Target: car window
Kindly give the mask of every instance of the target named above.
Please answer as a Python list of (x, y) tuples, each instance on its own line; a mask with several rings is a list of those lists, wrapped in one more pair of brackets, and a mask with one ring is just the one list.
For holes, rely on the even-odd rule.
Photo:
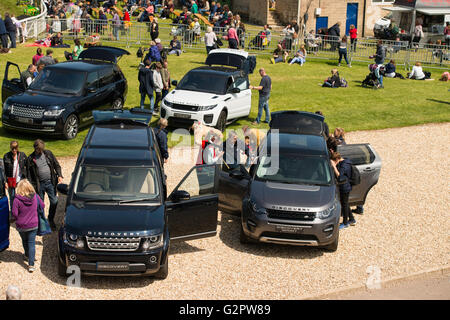
[(177, 190), (181, 190), (189, 192), (191, 198), (202, 196), (207, 194), (211, 194), (214, 192), (215, 166), (203, 166), (194, 168), (186, 177), (184, 181), (178, 186)]
[(89, 72), (87, 78), (86, 83), (86, 87), (89, 88), (98, 88), (99, 82), (98, 73), (96, 72)]
[(64, 94), (79, 94), (84, 87), (86, 77), (86, 73), (77, 71), (71, 71), (60, 69), (44, 68), (39, 74), (35, 80), (31, 83), (30, 87), (32, 90), (36, 90)]
[(110, 84), (114, 82), (114, 74), (112, 68), (107, 68), (99, 70), (100, 86), (104, 86)]
[(116, 82), (122, 80), (122, 76), (120, 71), (116, 65), (113, 69), (114, 73), (114, 82)]
[(227, 82), (229, 78), (221, 74), (208, 72), (198, 71), (191, 71), (185, 75), (179, 83), (177, 87), (178, 90), (183, 90), (203, 92), (218, 94), (225, 94), (228, 87)]
[(358, 165), (371, 164), (375, 160), (375, 156), (368, 146), (363, 144), (359, 145), (345, 145), (339, 146), (337, 151), (341, 154), (344, 159), (347, 158), (351, 160), (353, 165)]
[(236, 77), (232, 88), (240, 88), (238, 89), (243, 90), (248, 89), (249, 85), (248, 84), (247, 78), (243, 77)]

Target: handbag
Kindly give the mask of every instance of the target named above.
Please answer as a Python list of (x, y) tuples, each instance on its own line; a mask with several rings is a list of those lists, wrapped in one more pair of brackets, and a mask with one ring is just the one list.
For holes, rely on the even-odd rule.
[(38, 224), (38, 230), (37, 235), (40, 236), (51, 234), (52, 230), (51, 229), (48, 221), (45, 216), (44, 210), (41, 206), (38, 197), (36, 193), (35, 198), (37, 202), (37, 206)]

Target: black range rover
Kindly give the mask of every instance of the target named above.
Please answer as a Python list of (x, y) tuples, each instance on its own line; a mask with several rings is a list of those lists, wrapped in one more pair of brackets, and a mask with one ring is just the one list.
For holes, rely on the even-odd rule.
[(27, 89), (20, 75), (19, 66), (11, 62), (7, 62), (2, 88), (2, 99), (3, 103), (2, 116), (2, 124), (5, 129), (61, 135), (66, 139), (71, 139), (75, 138), (80, 128), (89, 126), (93, 123), (92, 110), (97, 109), (122, 109), (127, 93), (127, 82), (117, 63), (118, 58), (125, 54), (129, 55), (128, 51), (119, 48), (107, 47), (92, 47), (80, 53), (80, 61), (69, 61), (52, 65), (46, 66)]
[(58, 273), (65, 277), (67, 268), (72, 265), (78, 266), (83, 274), (94, 275), (147, 275), (165, 279), (168, 274), (168, 255), (170, 242), (197, 239), (216, 235), (218, 207), (218, 176), (215, 165), (194, 167), (189, 171), (174, 190), (167, 197), (166, 184), (163, 162), (153, 130), (148, 125), (153, 115), (133, 109), (120, 111), (94, 111), (95, 123), (88, 132), (77, 160), (70, 184), (59, 184), (57, 188), (59, 193), (67, 196), (64, 223), (59, 232), (58, 243), (59, 263)]

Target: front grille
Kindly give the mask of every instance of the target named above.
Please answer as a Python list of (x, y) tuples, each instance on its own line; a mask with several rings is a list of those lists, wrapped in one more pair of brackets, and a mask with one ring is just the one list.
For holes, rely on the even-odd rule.
[(11, 107), (11, 114), (15, 116), (29, 118), (38, 119), (42, 118), (44, 112), (44, 108), (39, 106), (29, 106), (25, 105), (13, 104)]
[(312, 221), (316, 218), (316, 213), (314, 212), (305, 212), (287, 211), (283, 210), (267, 209), (268, 214), (268, 218), (277, 219), (297, 220), (300, 221)]
[(139, 248), (140, 242), (140, 237), (128, 237), (124, 238), (112, 237), (92, 237), (86, 236), (87, 244), (89, 249), (97, 251), (135, 251)]
[(172, 106), (173, 109), (187, 111), (198, 111), (198, 107), (196, 106), (187, 105), (179, 104), (174, 103)]

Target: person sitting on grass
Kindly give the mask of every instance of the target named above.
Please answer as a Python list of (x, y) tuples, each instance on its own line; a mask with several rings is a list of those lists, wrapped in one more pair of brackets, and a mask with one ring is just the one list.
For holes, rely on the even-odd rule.
[(399, 73), (396, 72), (396, 67), (395, 60), (391, 59), (389, 63), (385, 66), (385, 70), (384, 75), (389, 78), (396, 78), (405, 79), (404, 76)]
[(278, 43), (277, 47), (274, 51), (273, 53), (273, 57), (271, 59), (271, 63), (274, 64), (281, 62), (285, 62), (288, 55), (288, 52), (282, 48), (282, 47), (281, 43)]
[(301, 46), (297, 51), (294, 57), (289, 64), (290, 65), (294, 64), (295, 63), (299, 63), (301, 67), (306, 61), (306, 57), (307, 53), (304, 45), (301, 45)]
[(322, 87), (326, 87), (337, 88), (341, 86), (341, 82), (338, 71), (335, 67), (334, 69), (331, 70), (331, 77), (327, 78), (323, 84)]
[(180, 42), (177, 38), (177, 36), (175, 36), (174, 35), (173, 40), (170, 41), (170, 46), (169, 50), (168, 55), (176, 54), (178, 57), (182, 52), (181, 48), (181, 44)]
[(421, 63), (417, 61), (413, 67), (411, 73), (408, 73), (408, 78), (410, 79), (419, 80), (423, 80), (430, 79), (431, 73), (427, 72), (425, 72), (422, 70)]

